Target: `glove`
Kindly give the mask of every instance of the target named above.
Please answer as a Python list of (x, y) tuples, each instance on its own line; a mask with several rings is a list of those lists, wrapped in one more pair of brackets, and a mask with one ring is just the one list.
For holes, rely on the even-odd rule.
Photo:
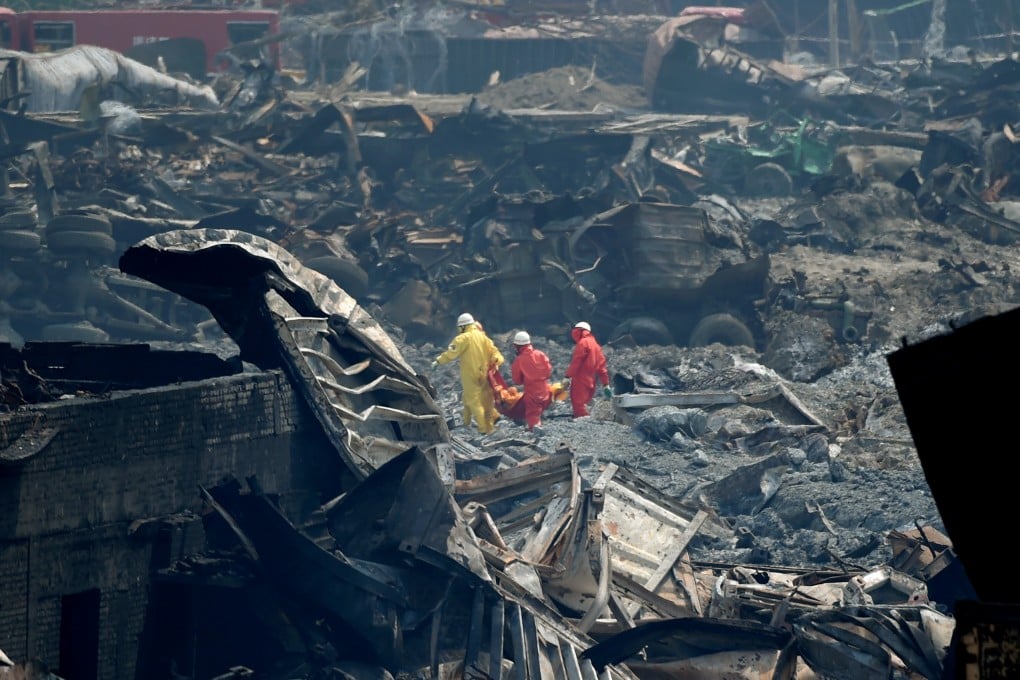
[(603, 389), (603, 394), (607, 399), (612, 398), (613, 394), (612, 390), (609, 386), (605, 386)]
[(438, 366), (439, 365), (437, 361), (435, 361), (435, 360), (431, 362), (430, 368), (433, 370), (435, 370)]

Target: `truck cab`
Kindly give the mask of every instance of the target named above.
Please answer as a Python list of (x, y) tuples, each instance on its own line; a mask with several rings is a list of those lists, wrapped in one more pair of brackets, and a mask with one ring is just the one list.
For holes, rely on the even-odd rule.
[(0, 7), (0, 49), (18, 50), (17, 37), (17, 16), (15, 12), (9, 8), (5, 7)]
[[(276, 10), (186, 9), (32, 10), (17, 12), (7, 7), (0, 7), (0, 48), (27, 52), (52, 52), (79, 45), (92, 45), (108, 48), (126, 54), (139, 46), (181, 39), (191, 42), (190, 51), (200, 48), (205, 74), (221, 70), (225, 50), (239, 44), (271, 37), (279, 32), (279, 14)], [(261, 48), (262, 55), (277, 68), (281, 67), (279, 44), (268, 40)]]

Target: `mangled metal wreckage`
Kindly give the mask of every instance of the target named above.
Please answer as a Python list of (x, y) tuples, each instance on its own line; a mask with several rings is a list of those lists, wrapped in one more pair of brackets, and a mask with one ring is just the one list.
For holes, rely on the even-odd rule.
[(5, 106), (15, 101), (27, 112), (81, 111), (82, 115), (93, 122), (104, 116), (114, 130), (123, 131), (119, 123), (110, 123), (108, 119), (115, 119), (123, 113), (113, 100), (99, 101), (101, 88), (119, 86), (136, 95), (164, 95), (206, 110), (216, 110), (219, 106), (218, 96), (209, 85), (199, 85), (174, 77), (110, 49), (93, 45), (77, 45), (61, 51), (41, 53), (15, 51), (0, 48), (0, 90), (4, 94)]
[(738, 534), (706, 504), (696, 508), (665, 496), (616, 464), (607, 465), (596, 480), (584, 480), (569, 445), (523, 460), (476, 448), (452, 435), (427, 379), (416, 374), (381, 327), (338, 286), (273, 243), (243, 231), (206, 229), (167, 232), (148, 238), (124, 252), (120, 268), (205, 305), (240, 347), (242, 358), (263, 368), (283, 367), (314, 412), (350, 473), (340, 495), (298, 515), (259, 490), (258, 479), (231, 480), (201, 493), (229, 529), (242, 558), (271, 589), (295, 626), (304, 610), (310, 622), (303, 631), (334, 651), (329, 659), (353, 659), (421, 677), (612, 678), (661, 677), (803, 677), (800, 673), (837, 677), (937, 677), (953, 621), (930, 603), (923, 579), (890, 569), (820, 572), (696, 563), (688, 551), (701, 540), (735, 544)]

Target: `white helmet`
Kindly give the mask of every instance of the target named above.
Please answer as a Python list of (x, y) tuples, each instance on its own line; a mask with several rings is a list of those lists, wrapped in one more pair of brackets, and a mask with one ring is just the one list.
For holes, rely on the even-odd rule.
[(531, 340), (530, 336), (527, 332), (523, 331), (518, 331), (515, 335), (513, 339), (513, 344), (518, 346), (522, 346), (531, 344)]
[(472, 315), (468, 313), (461, 313), (458, 318), (456, 324), (459, 327), (466, 326), (476, 323)]
[(590, 332), (591, 331), (591, 327), (589, 323), (584, 321), (579, 321), (581, 322), (576, 323), (574, 327), (575, 328), (586, 330)]

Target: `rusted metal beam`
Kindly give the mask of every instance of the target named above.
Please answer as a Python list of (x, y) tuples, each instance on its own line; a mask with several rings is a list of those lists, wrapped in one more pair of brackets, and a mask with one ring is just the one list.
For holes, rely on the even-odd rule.
[(515, 680), (529, 680), (528, 673), (529, 661), (524, 636), (522, 606), (515, 602), (510, 604), (510, 617), (509, 622), (514, 659), (513, 671)]
[(472, 613), (468, 631), (464, 663), (465, 672), (478, 663), (481, 642), (485, 604), (484, 590), (480, 587), (475, 587), (473, 590)]

